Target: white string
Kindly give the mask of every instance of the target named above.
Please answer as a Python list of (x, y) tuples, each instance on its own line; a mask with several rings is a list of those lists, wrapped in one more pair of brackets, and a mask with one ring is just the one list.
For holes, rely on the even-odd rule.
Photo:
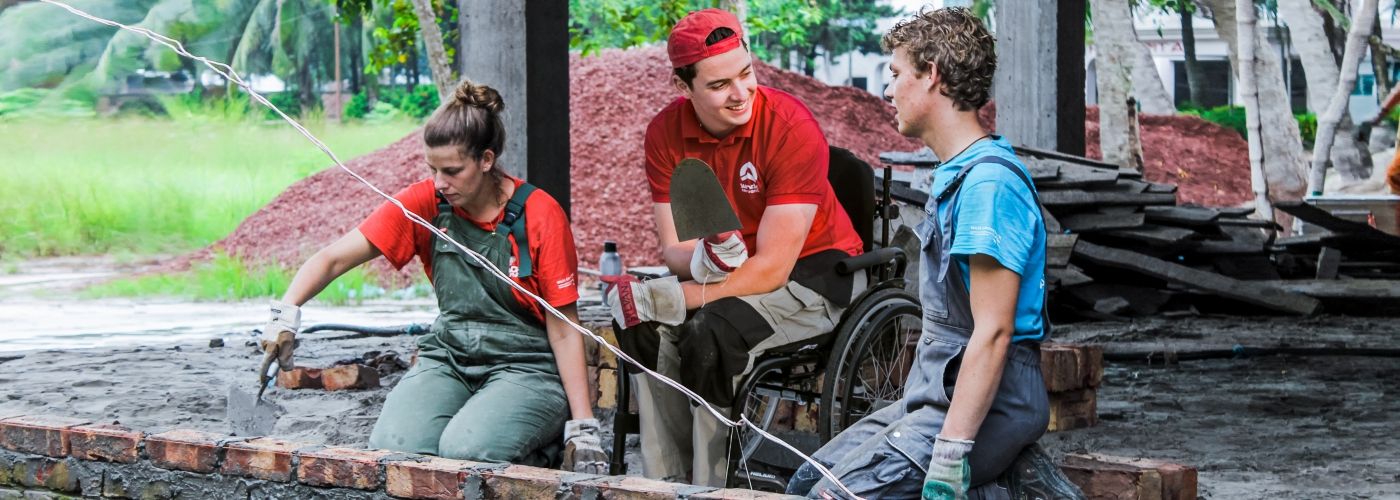
[(231, 66), (189, 53), (180, 42), (145, 28), (135, 27), (91, 15), (81, 10), (55, 0), (39, 1), (62, 8), (78, 16), (106, 25), (137, 33), (165, 46), (181, 55), (203, 63), (213, 71), (241, 88), (253, 99), (272, 110), (329, 157), (341, 169), (401, 210), (405, 217), (455, 246), (471, 257), (495, 276), (538, 303), (551, 314), (567, 323), (577, 331), (593, 340), (642, 372), (677, 390), (705, 409), (720, 422), (729, 427), (745, 425), (752, 428), (761, 436), (780, 445), (796, 454), (815, 467), (845, 493), (854, 498), (860, 498), (853, 493), (823, 465), (785, 442), (764, 431), (742, 416), (738, 422), (729, 419), (697, 394), (684, 386), (644, 366), (588, 329), (572, 321), (542, 298), (526, 289), (484, 257), (453, 239), (428, 221), (404, 207), (401, 202), (378, 188), (342, 163), (340, 159), (322, 142), (296, 121), (251, 88)]

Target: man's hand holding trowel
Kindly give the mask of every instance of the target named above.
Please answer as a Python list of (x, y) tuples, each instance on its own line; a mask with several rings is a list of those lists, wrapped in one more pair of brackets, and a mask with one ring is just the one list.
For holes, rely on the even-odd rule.
[[(679, 163), (672, 176), (671, 193), (671, 212), (680, 241), (696, 240), (689, 267), (690, 277), (700, 284), (720, 283), (748, 259), (748, 250), (740, 232), (741, 225), (713, 170), (702, 161), (688, 158)], [(608, 292), (614, 319), (626, 329), (644, 322), (653, 321), (675, 326), (685, 321), (687, 308), (684, 291), (679, 278), (674, 276), (644, 281), (626, 275), (603, 278), (610, 284)]]

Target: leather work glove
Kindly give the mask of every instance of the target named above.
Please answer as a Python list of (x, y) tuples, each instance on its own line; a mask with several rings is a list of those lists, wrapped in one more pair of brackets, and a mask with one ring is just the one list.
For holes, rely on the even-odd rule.
[(967, 457), (975, 442), (968, 440), (946, 439), (940, 435), (936, 437), (931, 459), (922, 490), (922, 500), (966, 500), (970, 485), (970, 469)]
[(691, 274), (695, 281), (702, 283), (713, 283), (724, 281), (730, 273), (744, 263), (748, 257), (747, 249), (741, 234), (737, 231), (713, 235), (701, 239), (695, 246), (690, 265)]
[(564, 436), (565, 442), (562, 470), (584, 473), (604, 475), (608, 473), (608, 457), (601, 447), (601, 441), (599, 435), (600, 424), (596, 418), (570, 420), (566, 423)]
[(681, 324), (685, 319), (685, 303), (684, 294), (677, 277), (673, 276), (642, 281), (630, 275), (603, 276), (603, 281), (609, 284), (606, 292), (611, 308), (612, 315), (616, 322), (624, 328), (631, 328), (643, 322), (654, 321), (673, 326)]
[(270, 301), (271, 317), (259, 336), (259, 344), (265, 355), (260, 375), (266, 374), (268, 366), (273, 359), (277, 360), (279, 367), (282, 371), (288, 371), (293, 368), (292, 359), (295, 340), (295, 335), (299, 329), (300, 321), (300, 307), (276, 301)]

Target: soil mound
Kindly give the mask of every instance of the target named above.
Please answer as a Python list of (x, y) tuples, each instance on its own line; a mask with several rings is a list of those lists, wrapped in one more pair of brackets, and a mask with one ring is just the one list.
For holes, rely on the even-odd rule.
[[(670, 70), (662, 47), (606, 51), (587, 57), (571, 56), (570, 103), (573, 226), (582, 267), (593, 267), (604, 240), (616, 240), (627, 266), (656, 264), (659, 260), (643, 166), (643, 133), (649, 118), (678, 95), (669, 83)], [(312, 253), (354, 227), (382, 202), (378, 196), (339, 169), (330, 168), (295, 184), (249, 218), (225, 239), (182, 260), (178, 265), (207, 257), (211, 251), (222, 251), (252, 262), (274, 262), (293, 269)], [(1180, 201), (1210, 205), (1232, 205), (1248, 199), (1248, 167), (1245, 144), (1238, 134), (1195, 118), (1146, 116), (1141, 120), (1149, 180), (1181, 184)], [(875, 166), (880, 152), (916, 149), (922, 145), (895, 131), (893, 107), (874, 95), (855, 88), (828, 86), (816, 80), (757, 62), (759, 83), (795, 94), (811, 108), (831, 144), (846, 148)], [(420, 133), (416, 132), (383, 149), (347, 162), (348, 166), (390, 195), (425, 176)], [(396, 272), (382, 259), (375, 259), (371, 269), (391, 284), (403, 284), (422, 275), (416, 263)], [(1097, 157), (1097, 111), (1091, 108), (1086, 126), (1090, 157)], [(982, 109), (985, 124), (995, 126), (993, 104)]]

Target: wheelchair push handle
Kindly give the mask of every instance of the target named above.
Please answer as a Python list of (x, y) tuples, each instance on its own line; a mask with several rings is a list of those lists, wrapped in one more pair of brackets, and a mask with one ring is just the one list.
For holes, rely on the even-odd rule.
[(884, 247), (867, 252), (857, 256), (849, 257), (838, 262), (836, 266), (838, 273), (850, 274), (876, 266), (891, 262), (895, 263), (897, 271), (896, 275), (901, 275), (906, 265), (907, 257), (900, 247)]

